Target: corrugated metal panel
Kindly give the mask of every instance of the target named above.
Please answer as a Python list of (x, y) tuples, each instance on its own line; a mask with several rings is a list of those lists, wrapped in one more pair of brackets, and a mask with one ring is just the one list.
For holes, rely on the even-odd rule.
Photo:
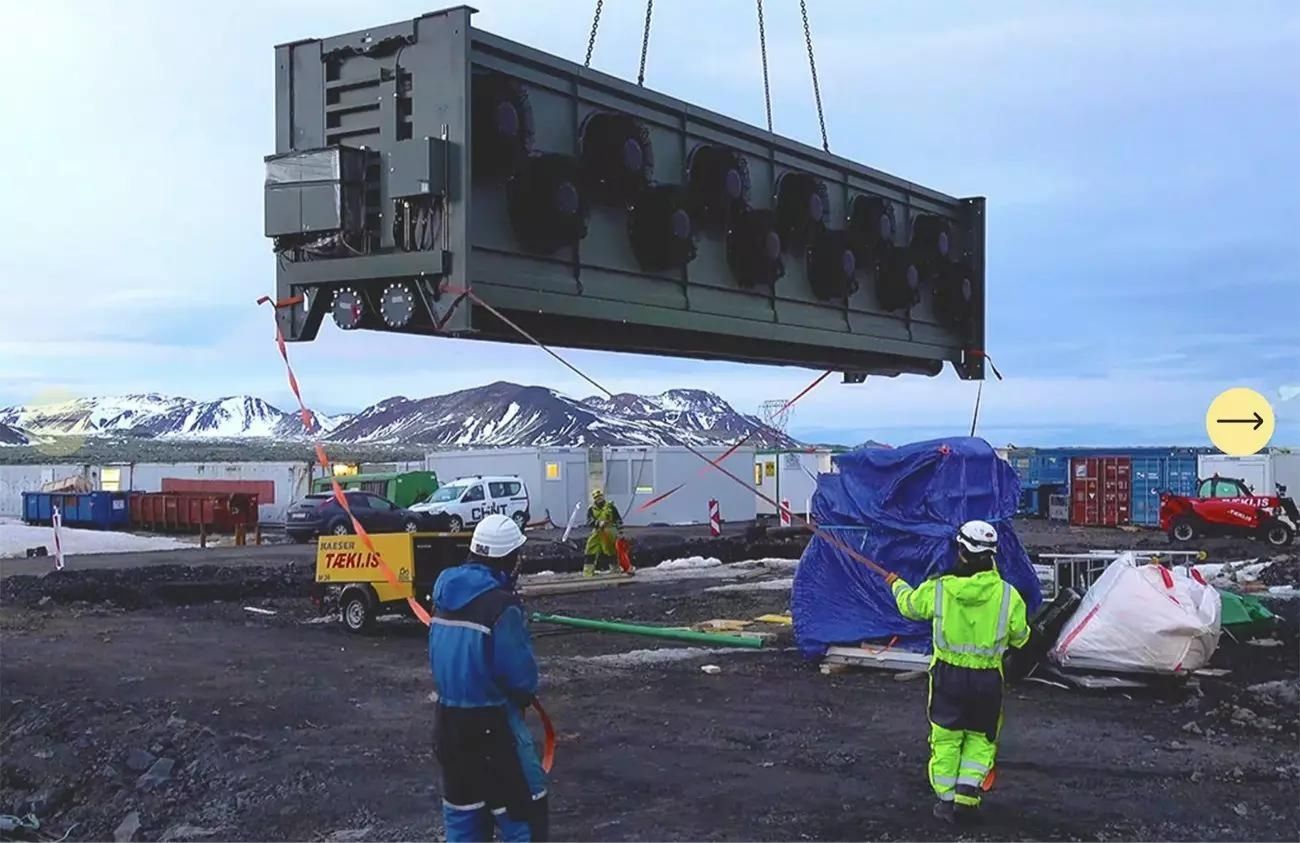
[(1130, 524), (1132, 519), (1132, 457), (1104, 456), (1100, 457), (1076, 457), (1071, 460), (1071, 503), (1070, 523), (1083, 526), (1116, 526)]
[(1160, 493), (1167, 490), (1180, 495), (1194, 495), (1196, 490), (1197, 472), (1197, 457), (1193, 455), (1176, 455), (1161, 457), (1141, 457), (1132, 459), (1132, 524), (1153, 527), (1159, 526)]

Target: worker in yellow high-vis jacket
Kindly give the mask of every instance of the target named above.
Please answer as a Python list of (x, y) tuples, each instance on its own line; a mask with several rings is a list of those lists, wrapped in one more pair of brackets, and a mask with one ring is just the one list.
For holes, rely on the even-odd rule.
[(585, 545), (585, 561), (583, 571), (584, 576), (593, 576), (601, 564), (603, 558), (608, 558), (611, 572), (617, 557), (617, 543), (619, 531), (622, 526), (622, 516), (612, 501), (606, 499), (601, 489), (594, 489), (592, 493), (592, 504), (587, 513), (587, 525), (593, 529)]
[(1002, 718), (1003, 675), (1002, 658), (1008, 647), (1021, 648), (1030, 638), (1025, 604), (1018, 592), (1001, 578), (994, 564), (998, 538), (993, 526), (981, 520), (964, 523), (957, 533), (958, 566), (952, 573), (929, 579), (914, 589), (892, 573), (887, 577), (901, 614), (913, 620), (933, 620), (933, 656), (931, 661), (928, 715), (930, 723), (929, 781), (939, 801), (934, 815), (949, 821), (967, 822), (977, 818), (983, 783), (993, 768)]

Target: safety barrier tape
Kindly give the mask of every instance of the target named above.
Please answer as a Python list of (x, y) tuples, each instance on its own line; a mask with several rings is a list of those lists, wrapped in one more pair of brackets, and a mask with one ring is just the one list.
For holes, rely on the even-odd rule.
[[(276, 318), (276, 340), (278, 349), (285, 365), (290, 388), (297, 402), (306, 432), (311, 436), (316, 458), (323, 471), (330, 472), (330, 463), (319, 437), (320, 427), (313, 412), (305, 405), (298, 382), (289, 360), (286, 341)], [(359, 539), (372, 555), (385, 579), (395, 588), (402, 588), (403, 584), (375, 547), (371, 538), (352, 511), (340, 485), (330, 473), (333, 496), (348, 516)], [(532, 703), (542, 722), (544, 733), (543, 769), (549, 773), (553, 764), (557, 739), (552, 722), (539, 701), (535, 698)], [(294, 306), (303, 302), (301, 295), (275, 301), (267, 295), (258, 299), (258, 305), (269, 303), (273, 304), (273, 315), (278, 309)], [(425, 626), (431, 625), (431, 616), (413, 595), (405, 598), (412, 612)]]

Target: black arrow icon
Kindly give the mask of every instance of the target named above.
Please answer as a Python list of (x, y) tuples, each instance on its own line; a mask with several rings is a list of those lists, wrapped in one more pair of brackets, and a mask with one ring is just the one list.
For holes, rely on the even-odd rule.
[(1257, 430), (1264, 424), (1264, 420), (1257, 410), (1255, 411), (1252, 418), (1242, 419), (1219, 419), (1215, 422), (1222, 424), (1252, 424), (1252, 429)]

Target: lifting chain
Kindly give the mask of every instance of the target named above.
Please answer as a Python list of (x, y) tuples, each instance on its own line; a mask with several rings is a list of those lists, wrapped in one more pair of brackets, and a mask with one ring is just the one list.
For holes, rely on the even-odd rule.
[(593, 52), (597, 36), (599, 22), (603, 6), (603, 0), (597, 0), (584, 63), (584, 67), (590, 67)]
[(643, 85), (644, 81), (646, 63), (653, 5), (653, 0), (647, 0), (647, 7), (644, 26), (643, 38), (637, 82), (639, 86)]
[(806, 0), (800, 0), (800, 7), (809, 60), (812, 81), (817, 112), (824, 151), (829, 152), (827, 133), (820, 93), (814, 54), (813, 44), (808, 17)]
[(763, 80), (767, 126), (769, 132), (773, 131), (771, 100), (768, 71), (768, 64), (765, 39), (765, 31), (762, 0), (756, 0), (758, 21)]

